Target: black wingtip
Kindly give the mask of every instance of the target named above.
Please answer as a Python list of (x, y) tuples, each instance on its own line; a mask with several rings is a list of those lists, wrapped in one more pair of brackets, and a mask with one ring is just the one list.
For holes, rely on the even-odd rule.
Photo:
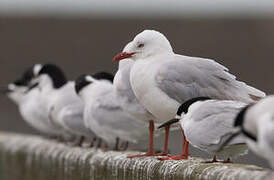
[(175, 118), (173, 119), (172, 119), (160, 125), (158, 128), (159, 129), (164, 127), (169, 126), (180, 121), (180, 119)]

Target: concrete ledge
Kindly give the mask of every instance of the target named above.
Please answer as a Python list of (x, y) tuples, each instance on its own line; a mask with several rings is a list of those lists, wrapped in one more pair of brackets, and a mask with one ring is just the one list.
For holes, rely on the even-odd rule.
[(25, 135), (6, 133), (0, 133), (0, 179), (3, 180), (83, 180), (97, 179), (101, 180), (106, 179), (122, 179), (126, 180), (135, 179), (139, 179), (143, 180), (150, 179), (200, 179), (211, 180), (220, 179), (224, 180), (228, 179), (233, 180), (251, 180), (274, 179), (274, 172), (256, 166), (236, 164), (220, 164), (222, 163), (209, 164), (203, 163), (205, 160), (198, 158), (190, 158), (189, 160), (175, 161), (159, 161), (155, 158), (127, 159), (125, 155), (138, 153), (136, 152), (103, 152), (100, 150), (84, 148), (77, 148), (71, 147), (48, 140), (42, 138), (38, 136)]

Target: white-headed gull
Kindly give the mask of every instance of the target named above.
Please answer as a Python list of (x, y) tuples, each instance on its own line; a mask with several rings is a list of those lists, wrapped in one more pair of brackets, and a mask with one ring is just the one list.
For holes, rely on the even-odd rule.
[[(235, 76), (229, 73), (227, 68), (210, 59), (180, 55), (174, 53), (172, 48), (167, 38), (159, 32), (152, 30), (145, 30), (136, 36), (126, 47), (123, 52), (115, 56), (113, 61), (119, 61), (123, 59), (130, 58), (135, 61), (130, 74), (130, 80), (132, 88), (138, 100), (138, 101), (156, 118), (150, 121), (153, 126), (153, 122), (162, 123), (169, 119), (173, 118), (180, 104), (191, 98), (202, 96), (206, 96), (212, 98), (224, 100), (234, 100), (249, 103), (259, 99), (265, 96), (263, 92), (236, 80)], [(148, 156), (155, 155), (153, 148), (150, 148), (148, 153), (140, 156)], [(150, 133), (153, 133), (153, 128), (150, 128)], [(185, 158), (189, 155), (187, 154), (182, 158)]]
[[(248, 146), (253, 152), (267, 160), (272, 168), (274, 168), (274, 112), (273, 108), (274, 104), (274, 96), (272, 95), (261, 100), (255, 104), (249, 105), (243, 108), (236, 118), (234, 125), (239, 128), (239, 131), (234, 133), (225, 144), (228, 144), (240, 135), (244, 135), (246, 142)], [(224, 149), (222, 147), (220, 150)]]
[[(136, 118), (145, 121), (149, 122), (151, 119), (155, 119), (152, 114), (145, 109), (138, 101), (131, 87), (130, 80), (130, 71), (134, 63), (134, 61), (130, 59), (125, 59), (127, 60), (120, 61), (119, 64), (119, 68), (115, 75), (113, 83), (114, 86), (117, 99), (125, 111), (127, 112)], [(157, 155), (166, 155), (168, 151), (168, 144), (164, 144), (164, 152)], [(151, 136), (150, 138), (151, 146), (153, 143), (153, 136)], [(168, 138), (167, 136), (164, 138)], [(167, 129), (169, 130), (168, 126)], [(132, 156), (127, 156), (130, 157)]]
[(67, 80), (62, 70), (57, 66), (53, 64), (46, 64), (44, 65), (36, 65), (34, 68), (34, 73), (39, 83), (39, 87), (41, 90), (41, 94), (43, 101), (47, 107), (47, 111), (45, 111), (52, 123), (62, 131), (64, 135), (71, 135), (81, 137), (79, 145), (81, 145), (85, 137), (90, 138), (94, 136), (94, 135), (89, 129), (85, 127), (83, 118), (84, 104), (82, 100), (78, 97), (75, 91), (75, 82)]
[(92, 130), (98, 137), (103, 139), (107, 144), (112, 146), (116, 141), (117, 137), (118, 138), (124, 141), (135, 142), (147, 136), (147, 133), (144, 129), (145, 123), (141, 121), (137, 120), (131, 115), (123, 110), (119, 102), (115, 93), (113, 83), (112, 85), (113, 77), (114, 76), (104, 72), (99, 72), (91, 76), (89, 75), (83, 75), (79, 77), (76, 81), (76, 85), (75, 89), (78, 94), (83, 100), (85, 104), (84, 117), (85, 122), (86, 126)]
[(115, 75), (113, 83), (115, 92), (117, 94), (119, 102), (120, 102), (122, 107), (124, 107), (125, 111), (126, 111), (131, 114), (135, 117), (142, 120), (147, 121), (154, 119), (153, 115), (144, 108), (138, 101), (131, 87), (130, 80), (130, 71), (134, 63), (134, 61), (130, 59), (125, 59), (127, 60), (121, 61), (119, 63), (119, 68)]
[[(178, 109), (176, 117), (160, 126), (160, 127), (164, 127), (179, 122), (184, 134), (186, 139), (190, 144), (199, 149), (207, 152), (214, 155), (212, 162), (217, 162), (216, 155), (221, 157), (227, 158), (226, 162), (229, 162), (230, 158), (245, 154), (247, 153), (247, 148), (244, 137), (239, 136), (229, 143), (220, 151), (219, 150), (223, 143), (237, 130), (234, 126), (234, 121), (236, 117), (243, 107), (244, 107), (248, 104), (236, 101), (222, 100), (213, 100), (209, 98), (205, 97), (198, 97), (189, 100), (183, 103)], [(169, 159), (168, 156), (167, 158), (163, 158), (163, 160)], [(176, 156), (180, 159), (182, 156)], [(187, 144), (185, 147), (187, 151)]]
[(5, 92), (6, 95), (18, 105), (19, 111), (24, 120), (32, 127), (41, 133), (45, 135), (47, 135), (53, 137), (59, 136), (60, 134), (57, 128), (50, 123), (46, 114), (45, 113), (45, 107), (41, 101), (40, 92), (38, 88), (37, 87), (38, 83), (36, 83), (32, 85), (30, 85), (31, 80), (34, 78), (32, 71), (32, 67), (26, 70), (21, 78), (17, 80), (13, 83), (9, 84)]

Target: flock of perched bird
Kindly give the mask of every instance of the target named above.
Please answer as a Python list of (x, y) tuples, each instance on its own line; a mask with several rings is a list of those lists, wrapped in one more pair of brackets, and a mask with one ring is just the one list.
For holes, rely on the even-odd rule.
[[(77, 144), (81, 145), (87, 139), (92, 147), (96, 141), (98, 148), (102, 145), (106, 149), (110, 146), (117, 150), (127, 149), (128, 142), (136, 142), (149, 137), (149, 147), (147, 153), (128, 156), (128, 158), (151, 156), (162, 156), (161, 160), (179, 160), (188, 158), (188, 144), (191, 143), (195, 147), (210, 153), (214, 156), (212, 162), (217, 162), (216, 155), (225, 156), (224, 162), (230, 162), (230, 158), (246, 153), (249, 148), (260, 156), (265, 157), (274, 168), (274, 96), (265, 97), (265, 93), (237, 80), (235, 76), (229, 73), (228, 69), (213, 60), (175, 54), (167, 38), (159, 32), (152, 30), (145, 30), (137, 35), (134, 39), (125, 46), (124, 50), (113, 58), (113, 62), (119, 62), (119, 67), (115, 76), (105, 72), (101, 72), (90, 75), (82, 75), (74, 81), (68, 81), (60, 68), (53, 64), (37, 64), (28, 69), (19, 79), (9, 85), (5, 92), (18, 106), (23, 119), (33, 127), (45, 135), (67, 141), (77, 138)], [(168, 140), (170, 128), (175, 122), (181, 129), (183, 139), (182, 154), (178, 156), (168, 156)], [(154, 131), (154, 123), (165, 129), (165, 141), (163, 153), (155, 153), (153, 147)], [(149, 134), (146, 128), (148, 124)]]

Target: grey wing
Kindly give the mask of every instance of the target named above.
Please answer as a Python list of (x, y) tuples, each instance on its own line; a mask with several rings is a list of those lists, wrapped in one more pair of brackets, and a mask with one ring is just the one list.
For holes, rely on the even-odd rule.
[(53, 125), (54, 126), (59, 129), (63, 129), (63, 128), (58, 122), (57, 124), (56, 117), (56, 107), (54, 106), (50, 106), (48, 113), (48, 117), (49, 123)]
[(105, 103), (99, 102), (101, 103), (98, 103), (96, 108), (93, 109), (95, 110), (91, 110), (93, 118), (98, 119), (98, 124), (105, 130), (103, 131), (107, 131), (111, 132), (121, 138), (121, 139), (130, 141), (135, 142), (140, 137), (145, 134), (146, 134), (146, 130), (145, 125), (142, 121), (137, 120), (129, 114), (124, 111), (117, 103), (113, 102), (113, 103), (109, 102)]
[[(240, 110), (246, 104), (242, 103), (237, 103), (230, 101), (225, 101), (228, 103), (224, 103), (221, 101), (215, 101), (214, 100), (203, 103), (203, 105), (198, 107), (199, 112), (196, 110), (193, 114), (192, 112), (190, 118), (195, 120), (195, 130), (198, 136), (192, 136), (197, 138), (196, 140), (200, 145), (206, 147), (204, 148), (209, 148), (213, 151), (217, 150), (230, 136), (236, 130), (233, 125), (234, 124), (234, 120), (237, 114)], [(235, 144), (244, 143), (244, 139), (242, 137), (236, 138), (229, 144)]]
[(62, 109), (61, 113), (60, 114), (60, 118), (62, 118), (63, 126), (70, 131), (78, 135), (87, 136), (91, 136), (95, 135), (92, 132), (92, 131), (85, 127), (83, 116), (83, 105), (80, 105), (76, 106), (72, 105)]
[(210, 59), (205, 59), (185, 56), (175, 55), (173, 59), (165, 65), (161, 67), (157, 73), (156, 77), (156, 81), (159, 88), (163, 91), (170, 97), (181, 103), (191, 98), (199, 96), (205, 96), (214, 98), (219, 99), (236, 100), (244, 102), (253, 102), (253, 99), (258, 99), (265, 96), (264, 93), (239, 81), (237, 81), (235, 76), (229, 73), (227, 68)]
[(98, 121), (101, 126), (109, 127), (117, 129), (126, 129), (127, 125), (128, 124), (124, 124), (123, 121), (127, 121), (128, 120), (124, 117), (122, 108), (118, 106), (113, 106), (101, 105), (96, 108), (96, 113), (93, 113), (93, 117), (97, 119), (99, 119), (99, 121)]

